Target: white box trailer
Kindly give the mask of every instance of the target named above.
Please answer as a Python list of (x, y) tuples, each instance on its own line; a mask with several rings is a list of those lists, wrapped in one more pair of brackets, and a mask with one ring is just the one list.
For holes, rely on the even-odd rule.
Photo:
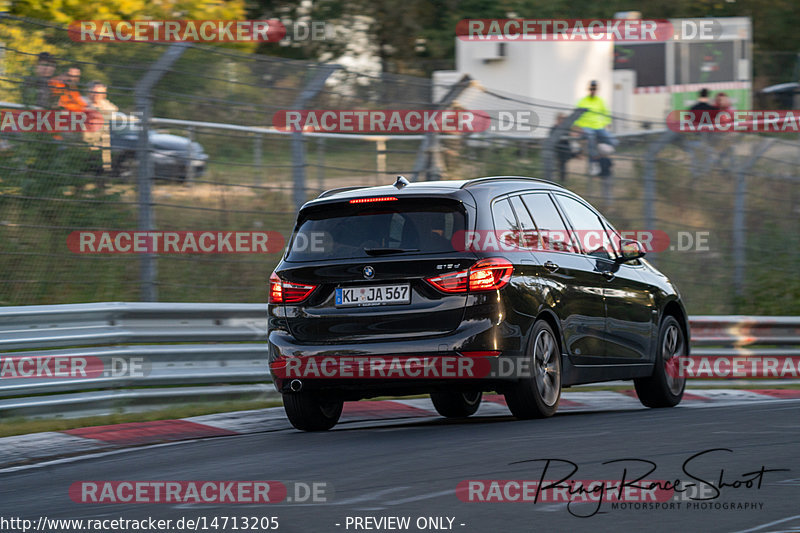
[[(662, 127), (670, 110), (689, 108), (696, 100), (697, 91), (706, 86), (713, 94), (724, 91), (732, 98), (734, 109), (749, 109), (751, 105), (751, 57), (752, 41), (751, 21), (747, 16), (709, 19), (670, 19), (676, 34), (674, 39), (662, 42), (564, 41), (479, 41), (456, 38), (456, 71), (434, 72), (434, 101), (446, 92), (448, 84), (467, 74), (487, 91), (466, 90), (456, 101), (461, 107), (487, 110), (511, 110), (527, 108), (534, 111), (539, 119), (538, 128), (526, 136), (543, 137), (554, 123), (559, 110), (568, 112), (586, 94), (589, 80), (598, 80), (599, 93), (617, 119), (612, 123), (612, 131), (619, 133)], [(714, 39), (710, 41), (688, 39), (685, 29), (708, 23), (713, 22), (715, 29)], [(515, 132), (497, 132), (504, 135), (521, 136)], [(500, 97), (491, 98), (488, 93), (497, 93)]]

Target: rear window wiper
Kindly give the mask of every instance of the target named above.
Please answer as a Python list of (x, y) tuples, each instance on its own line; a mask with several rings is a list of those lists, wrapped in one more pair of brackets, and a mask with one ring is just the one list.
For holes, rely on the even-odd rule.
[(369, 255), (376, 256), (381, 255), (385, 255), (410, 252), (418, 252), (418, 249), (402, 248), (365, 248), (364, 251)]

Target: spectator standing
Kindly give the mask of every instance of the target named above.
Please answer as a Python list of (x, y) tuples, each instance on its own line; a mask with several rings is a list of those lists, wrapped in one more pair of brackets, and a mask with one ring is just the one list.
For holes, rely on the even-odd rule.
[(56, 63), (52, 55), (47, 52), (43, 52), (38, 55), (36, 65), (34, 69), (33, 75), (27, 77), (24, 81), (22, 92), (22, 101), (25, 106), (30, 108), (35, 107), (46, 109), (50, 109), (55, 105), (54, 96), (50, 87), (50, 80), (55, 75)]
[(92, 127), (88, 128), (83, 135), (84, 141), (89, 144), (92, 155), (91, 159), (94, 172), (98, 175), (110, 172), (112, 159), (111, 148), (111, 125), (114, 115), (119, 108), (107, 99), (107, 87), (99, 81), (92, 81), (89, 86), (89, 99), (87, 110), (91, 112), (89, 118)]
[(732, 102), (729, 96), (724, 92), (718, 92), (715, 97), (715, 102), (714, 104), (717, 110), (728, 112), (732, 110)]
[(614, 147), (618, 144), (618, 140), (613, 137), (605, 128), (611, 123), (610, 113), (603, 99), (597, 96), (598, 82), (592, 79), (589, 86), (589, 94), (583, 98), (577, 103), (577, 107), (586, 110), (574, 124), (582, 129), (587, 139), (589, 159), (591, 163), (590, 174), (594, 176), (600, 174), (601, 170), (597, 148), (597, 144), (602, 143)]
[(698, 93), (698, 97), (697, 102), (689, 109), (692, 111), (713, 111), (719, 108), (709, 103), (709, 92), (707, 88), (702, 88)]
[(58, 107), (73, 112), (78, 112), (85, 111), (88, 104), (85, 99), (80, 95), (79, 86), (81, 72), (79, 67), (74, 66), (70, 66), (64, 74), (51, 80), (50, 85), (57, 100)]
[[(569, 160), (579, 155), (580, 151), (580, 146), (576, 138), (580, 135), (572, 129), (561, 133), (555, 145), (555, 149), (557, 157), (560, 182), (563, 184), (566, 182), (566, 165)], [(566, 117), (566, 113), (559, 113), (556, 118), (556, 123), (551, 129), (551, 133), (563, 122)]]

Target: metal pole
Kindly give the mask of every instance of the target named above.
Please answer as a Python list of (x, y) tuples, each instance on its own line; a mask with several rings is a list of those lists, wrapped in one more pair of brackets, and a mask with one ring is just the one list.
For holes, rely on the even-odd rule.
[[(149, 135), (149, 125), (152, 109), (152, 89), (165, 73), (180, 57), (187, 47), (188, 43), (175, 43), (169, 47), (149, 69), (136, 85), (134, 93), (135, 106), (141, 121), (137, 148), (138, 168), (137, 186), (138, 190), (138, 231), (151, 232), (155, 230), (155, 222), (151, 187), (153, 172), (153, 165), (150, 152)], [(157, 301), (157, 257), (155, 253), (148, 252), (142, 255), (140, 267), (140, 300), (145, 301)]]
[(305, 183), (305, 154), (304, 139), (302, 131), (296, 131), (292, 133), (291, 142), (291, 155), (293, 183), (293, 196), (297, 210), (306, 202)]
[(776, 140), (768, 139), (763, 141), (754, 149), (753, 153), (740, 167), (736, 174), (736, 187), (733, 218), (733, 250), (734, 272), (733, 281), (735, 294), (738, 298), (744, 294), (744, 284), (746, 264), (746, 251), (745, 247), (746, 239), (745, 209), (747, 192), (746, 185), (746, 176), (759, 159)]
[[(657, 156), (664, 147), (677, 138), (678, 134), (672, 131), (667, 131), (661, 135), (649, 145), (644, 157), (644, 161), (643, 178), (644, 182), (643, 193), (643, 208), (645, 229), (649, 231), (654, 231), (656, 222), (655, 207), (655, 196), (656, 166)], [(650, 255), (648, 260), (655, 265), (656, 262), (655, 256)]]
[[(305, 139), (302, 131), (296, 131), (292, 133), (291, 146), (293, 185), (293, 196), (296, 208), (299, 210), (306, 201), (306, 190), (305, 181), (306, 175), (305, 148), (304, 144)], [(327, 64), (320, 67), (294, 102), (293, 108), (299, 110), (304, 109), (307, 102), (315, 96), (322, 89), (327, 78), (342, 66), (333, 64)]]
[(259, 133), (254, 136), (254, 170), (256, 175), (255, 184), (262, 184), (262, 165), (263, 143), (263, 135)]
[(317, 140), (317, 175), (318, 187), (321, 193), (325, 191), (324, 179), (325, 169), (324, 171), (325, 149), (325, 138), (320, 136)]
[[(419, 175), (424, 171), (426, 175), (426, 180), (431, 180), (431, 176), (438, 176), (440, 172), (438, 168), (436, 168), (435, 153), (439, 148), (437, 134), (433, 132), (428, 132), (419, 147), (412, 174), (412, 181), (418, 181)], [(439, 110), (448, 109), (462, 92), (471, 85), (473, 81), (469, 75), (464, 75), (461, 79), (450, 87), (448, 91), (440, 101), (435, 104), (434, 109)]]
[(194, 131), (194, 127), (190, 126), (187, 131), (187, 135), (189, 140), (188, 153), (188, 159), (187, 157), (185, 172), (186, 172), (185, 181), (186, 183), (193, 181), (194, 177), (194, 164), (195, 155), (194, 142), (195, 138)]
[[(146, 232), (154, 231), (155, 225), (151, 187), (151, 177), (153, 173), (153, 164), (150, 156), (149, 135), (149, 119), (151, 118), (150, 99), (145, 97), (142, 102), (137, 102), (137, 110), (141, 119), (141, 126), (138, 142), (138, 174), (137, 178), (138, 198), (138, 230)], [(156, 255), (148, 252), (141, 256), (140, 271), (140, 301), (158, 301), (156, 282), (157, 274)]]
[(613, 183), (611, 175), (607, 175), (602, 177), (602, 182), (604, 194), (604, 205), (606, 210), (610, 209), (613, 203)]
[(382, 139), (376, 141), (376, 166), (377, 174), (376, 172), (377, 185), (381, 185), (386, 176), (387, 169), (386, 160), (386, 140)]

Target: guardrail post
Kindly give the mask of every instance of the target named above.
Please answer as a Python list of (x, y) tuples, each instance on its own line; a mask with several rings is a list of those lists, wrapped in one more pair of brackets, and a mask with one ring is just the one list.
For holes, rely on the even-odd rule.
[[(137, 150), (138, 168), (137, 186), (138, 190), (138, 231), (151, 232), (155, 230), (155, 225), (151, 187), (153, 176), (153, 165), (150, 152), (149, 133), (150, 129), (149, 124), (152, 112), (152, 89), (165, 73), (180, 57), (188, 45), (182, 42), (171, 45), (149, 69), (136, 85), (134, 93), (135, 106), (141, 121)], [(142, 255), (140, 269), (140, 300), (145, 301), (157, 301), (158, 297), (156, 284), (157, 280), (156, 253), (149, 252)]]

